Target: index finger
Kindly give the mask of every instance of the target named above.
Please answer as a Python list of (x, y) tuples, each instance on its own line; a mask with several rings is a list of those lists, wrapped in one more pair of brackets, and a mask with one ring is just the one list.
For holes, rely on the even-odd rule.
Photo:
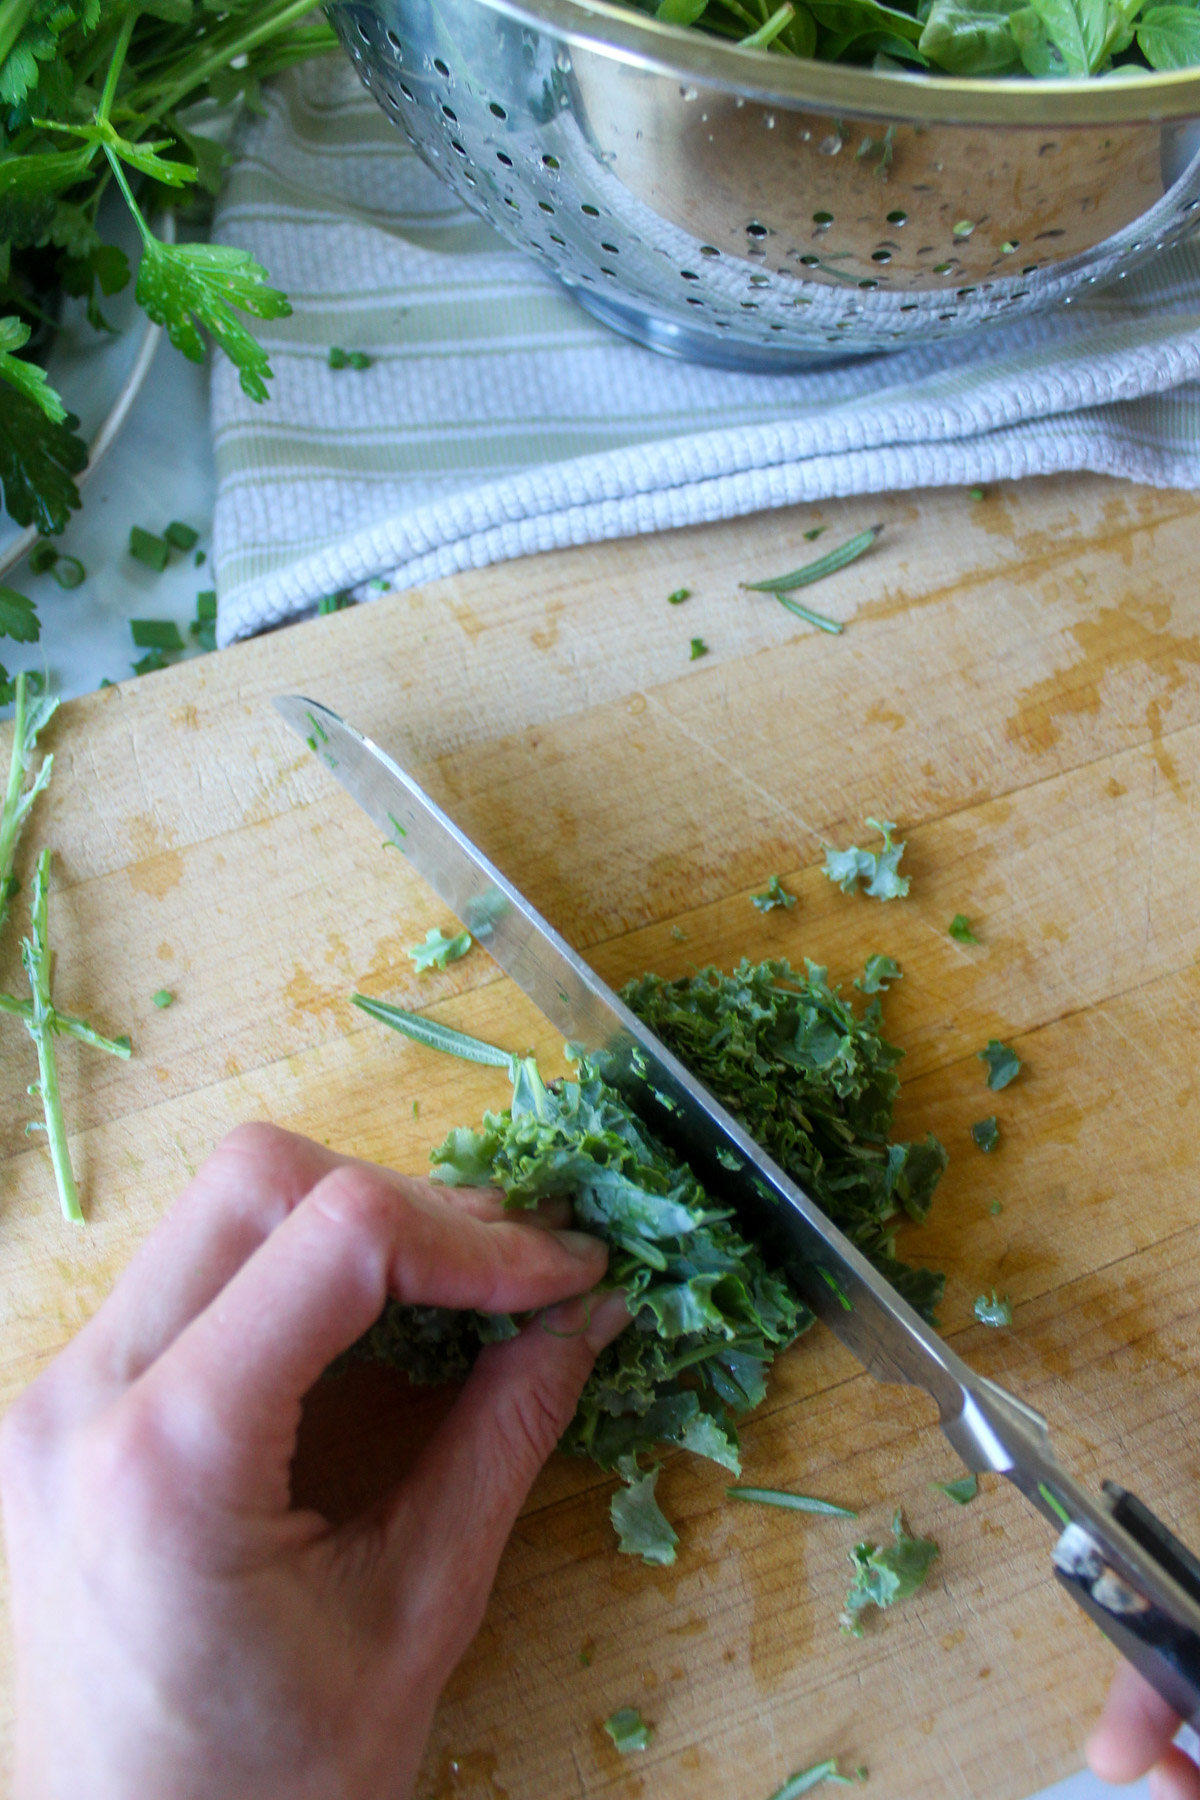
[(1181, 1722), (1167, 1703), (1128, 1662), (1122, 1659), (1114, 1673), (1101, 1718), (1087, 1742), (1086, 1755), (1093, 1772), (1106, 1781), (1123, 1785), (1140, 1778), (1163, 1757)]
[(408, 1304), (502, 1312), (534, 1310), (594, 1287), (606, 1268), (607, 1251), (596, 1238), (503, 1219), (485, 1220), (458, 1209), (430, 1184), (359, 1164), (348, 1164), (328, 1172), (144, 1375), (137, 1387), (186, 1461), (220, 1483), (230, 1504), (286, 1505), (288, 1469), (303, 1395), (329, 1365), (373, 1324), (389, 1295)]

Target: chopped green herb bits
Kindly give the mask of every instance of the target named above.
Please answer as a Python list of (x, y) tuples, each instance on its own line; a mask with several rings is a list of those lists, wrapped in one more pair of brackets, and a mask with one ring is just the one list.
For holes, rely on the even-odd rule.
[(174, 997), (173, 993), (166, 989), (160, 989), (152, 995), (152, 1002), (156, 1008), (166, 1009), (173, 1003)]
[(988, 1064), (987, 1087), (994, 1091), (1002, 1090), (1013, 1081), (1024, 1065), (1011, 1048), (996, 1040), (990, 1040), (984, 1050), (978, 1053), (978, 1059)]
[(135, 646), (142, 649), (155, 649), (168, 652), (180, 652), (186, 647), (178, 626), (173, 620), (157, 619), (131, 619), (130, 624), (131, 636)]
[(776, 594), (786, 593), (824, 578), (853, 562), (870, 548), (882, 527), (874, 526), (860, 532), (840, 546), (805, 566), (777, 577), (741, 584), (746, 590)]
[(973, 931), (968, 916), (958, 912), (954, 917), (947, 928), (949, 935), (958, 942), (978, 945), (980, 941)]
[(333, 370), (343, 369), (347, 366), (348, 360), (347, 352), (339, 346), (331, 346), (328, 352), (328, 366)]
[(965, 1505), (976, 1499), (978, 1492), (978, 1476), (972, 1473), (961, 1478), (947, 1482), (935, 1482), (930, 1484), (933, 1489), (944, 1494), (958, 1505)]
[(887, 991), (889, 983), (902, 978), (902, 972), (898, 964), (892, 957), (882, 954), (872, 954), (866, 962), (863, 975), (855, 980), (854, 986), (868, 996)]
[(822, 525), (819, 525), (806, 530), (802, 535), (805, 541), (810, 542), (814, 541), (828, 528)]
[(897, 1508), (893, 1521), (894, 1545), (888, 1548), (860, 1542), (849, 1555), (855, 1572), (841, 1620), (844, 1629), (854, 1636), (862, 1636), (861, 1614), (868, 1607), (887, 1608), (917, 1591), (926, 1580), (930, 1566), (939, 1553), (934, 1541), (911, 1537), (905, 1529), (901, 1511)]
[(328, 366), (333, 370), (340, 370), (348, 367), (357, 370), (365, 370), (371, 366), (372, 358), (363, 351), (348, 351), (338, 346), (332, 346), (328, 353)]
[(207, 559), (207, 553), (202, 549), (198, 549), (195, 554), (194, 561), (194, 567), (199, 568), (203, 566)]
[[(968, 490), (970, 499), (975, 502), (983, 501), (985, 497), (985, 492), (983, 488), (978, 486), (974, 486)], [(957, 226), (955, 229), (957, 234), (958, 229)]]
[(172, 521), (165, 529), (163, 536), (171, 547), (182, 552), (186, 552), (193, 549), (199, 540), (199, 531), (182, 521)]
[(827, 850), (824, 873), (848, 894), (857, 892), (860, 880), (866, 883), (865, 892), (868, 896), (888, 900), (906, 896), (910, 885), (909, 878), (898, 874), (899, 863), (906, 847), (904, 842), (894, 842), (892, 835), (897, 828), (894, 822), (867, 818), (866, 824), (881, 834), (884, 844), (880, 851), (866, 851), (854, 846), (845, 851)]
[(470, 934), (464, 931), (448, 938), (438, 926), (428, 930), (425, 941), (409, 948), (407, 954), (413, 960), (418, 974), (434, 969), (445, 969), (450, 962), (458, 960), (467, 954), (473, 942)]
[(217, 596), (215, 590), (204, 590), (196, 593), (196, 617), (199, 622), (215, 621), (217, 617)]
[(974, 1317), (982, 1324), (998, 1328), (1009, 1326), (1013, 1320), (1013, 1314), (1011, 1302), (1007, 1295), (998, 1297), (994, 1288), (990, 1295), (980, 1295), (976, 1300), (974, 1306)]
[(679, 925), (674, 925), (671, 930), (671, 937), (674, 942), (682, 942), (686, 941), (686, 934)]
[(622, 1755), (643, 1751), (649, 1748), (654, 1735), (654, 1729), (644, 1721), (638, 1709), (627, 1707), (614, 1712), (604, 1723), (604, 1729)]
[(751, 895), (752, 905), (758, 910), (765, 913), (778, 908), (790, 910), (797, 904), (797, 897), (784, 890), (778, 875), (771, 875), (765, 891)]
[(159, 649), (154, 648), (147, 651), (145, 655), (131, 665), (134, 673), (139, 676), (163, 670), (170, 666), (166, 653)]
[(971, 1136), (978, 1148), (985, 1153), (990, 1153), (995, 1149), (999, 1141), (999, 1131), (996, 1117), (992, 1115), (971, 1125)]
[(349, 352), (348, 359), (350, 367), (356, 370), (365, 370), (371, 367), (373, 358), (365, 352), (358, 350)]
[(822, 1784), (846, 1786), (860, 1783), (866, 1780), (866, 1769), (859, 1767), (849, 1776), (839, 1773), (837, 1759), (829, 1759), (793, 1774), (770, 1796), (768, 1800), (798, 1800)]
[(726, 1488), (726, 1494), (728, 1498), (778, 1507), (784, 1509), (824, 1516), (852, 1519), (859, 1517), (856, 1511), (824, 1500), (783, 1490), (760, 1487), (738, 1485)]
[(703, 639), (699, 637), (693, 637), (690, 641), (690, 660), (695, 660), (709, 653), (709, 648)]
[(989, 1214), (994, 1217), (999, 1215), (1002, 1211), (1002, 1202), (998, 1199), (993, 1199), (989, 1207)]
[(667, 598), (670, 605), (677, 605), (681, 604), (691, 597), (691, 590), (686, 587), (680, 587), (672, 592)]
[(152, 533), (139, 526), (133, 526), (130, 531), (129, 552), (133, 558), (158, 573), (165, 571), (170, 555), (170, 546), (165, 538)]

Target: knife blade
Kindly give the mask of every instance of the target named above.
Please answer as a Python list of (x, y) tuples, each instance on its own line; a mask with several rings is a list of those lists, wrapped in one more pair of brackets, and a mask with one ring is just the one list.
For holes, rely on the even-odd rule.
[(969, 1469), (1005, 1475), (1061, 1532), (1052, 1557), (1057, 1578), (1180, 1716), (1200, 1726), (1200, 1561), (1134, 1495), (1109, 1482), (1095, 1499), (1062, 1467), (1052, 1449), (1046, 1419), (1014, 1395), (974, 1371), (920, 1317), (716, 1099), (646, 1027), (398, 763), (321, 703), (293, 694), (275, 699), (278, 712), (420, 875), (542, 1012), (661, 1136), (687, 1160), (709, 1191), (731, 1205), (816, 1314), (876, 1378), (923, 1388), (937, 1404), (940, 1429)]

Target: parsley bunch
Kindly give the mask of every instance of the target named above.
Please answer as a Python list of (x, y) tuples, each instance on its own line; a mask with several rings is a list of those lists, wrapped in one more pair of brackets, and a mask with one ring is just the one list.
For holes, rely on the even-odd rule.
[(110, 187), (119, 191), (137, 226), (142, 248), (135, 281), (137, 301), (188, 358), (202, 360), (206, 331), (236, 363), (245, 392), (262, 401), (271, 372), (266, 355), (239, 314), (264, 320), (287, 315), (288, 302), (247, 252), (223, 245), (163, 242), (150, 220), (197, 188), (217, 192), (225, 153), (199, 130), (198, 107), (256, 103), (262, 79), (336, 44), (331, 28), (311, 20), (311, 0), (151, 0), (135, 5), (103, 0), (0, 0), (0, 478), (5, 508), (18, 525), (61, 533), (80, 498), (74, 480), (86, 462), (86, 450), (38, 361), (53, 335), (58, 295), (82, 297), (93, 325), (106, 330), (103, 301), (132, 278), (125, 254), (102, 237), (98, 210)]
[[(622, 1096), (582, 1062), (576, 1080), (545, 1083), (531, 1058), (512, 1062), (513, 1100), (506, 1111), (486, 1114), (480, 1129), (456, 1128), (432, 1154), (436, 1179), (455, 1185), (498, 1185), (512, 1207), (530, 1207), (547, 1198), (570, 1199), (575, 1223), (610, 1246), (608, 1281), (627, 1293), (634, 1324), (599, 1357), (561, 1447), (621, 1473), (626, 1486), (612, 1506), (624, 1548), (661, 1562), (672, 1560), (675, 1540), (654, 1499), (654, 1470), (643, 1474), (637, 1459), (661, 1444), (677, 1445), (740, 1472), (736, 1420), (764, 1399), (766, 1373), (775, 1356), (813, 1322), (810, 1311), (683, 1161), (653, 1135)], [(902, 1215), (923, 1219), (947, 1156), (935, 1137), (910, 1145), (890, 1141), (900, 1052), (882, 1040), (878, 1000), (857, 1015), (812, 963), (802, 975), (783, 961), (766, 961), (668, 982), (649, 974), (624, 989), (625, 1000), (909, 1298), (927, 1314), (942, 1292), (942, 1277), (895, 1260), (892, 1234)], [(359, 1354), (393, 1363), (423, 1382), (464, 1378), (481, 1344), (514, 1335), (512, 1318), (392, 1303), (358, 1347)]]

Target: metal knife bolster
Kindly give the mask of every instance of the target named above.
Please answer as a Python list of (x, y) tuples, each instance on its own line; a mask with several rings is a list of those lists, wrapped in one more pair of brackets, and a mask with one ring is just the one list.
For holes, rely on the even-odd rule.
[(923, 1387), (937, 1404), (942, 1431), (969, 1469), (1002, 1473), (1062, 1532), (1054, 1557), (1057, 1578), (1181, 1716), (1200, 1726), (1200, 1563), (1152, 1514), (1123, 1489), (1106, 1488), (1104, 1501), (1091, 1497), (1056, 1461), (1042, 1415), (972, 1370), (943, 1342), (739, 1124), (617, 997), (415, 782), (387, 754), (319, 703), (291, 695), (275, 700), (277, 710), (441, 898), (547, 1017), (690, 1164), (711, 1192), (732, 1204), (738, 1216), (785, 1269), (811, 1309), (879, 1380)]

